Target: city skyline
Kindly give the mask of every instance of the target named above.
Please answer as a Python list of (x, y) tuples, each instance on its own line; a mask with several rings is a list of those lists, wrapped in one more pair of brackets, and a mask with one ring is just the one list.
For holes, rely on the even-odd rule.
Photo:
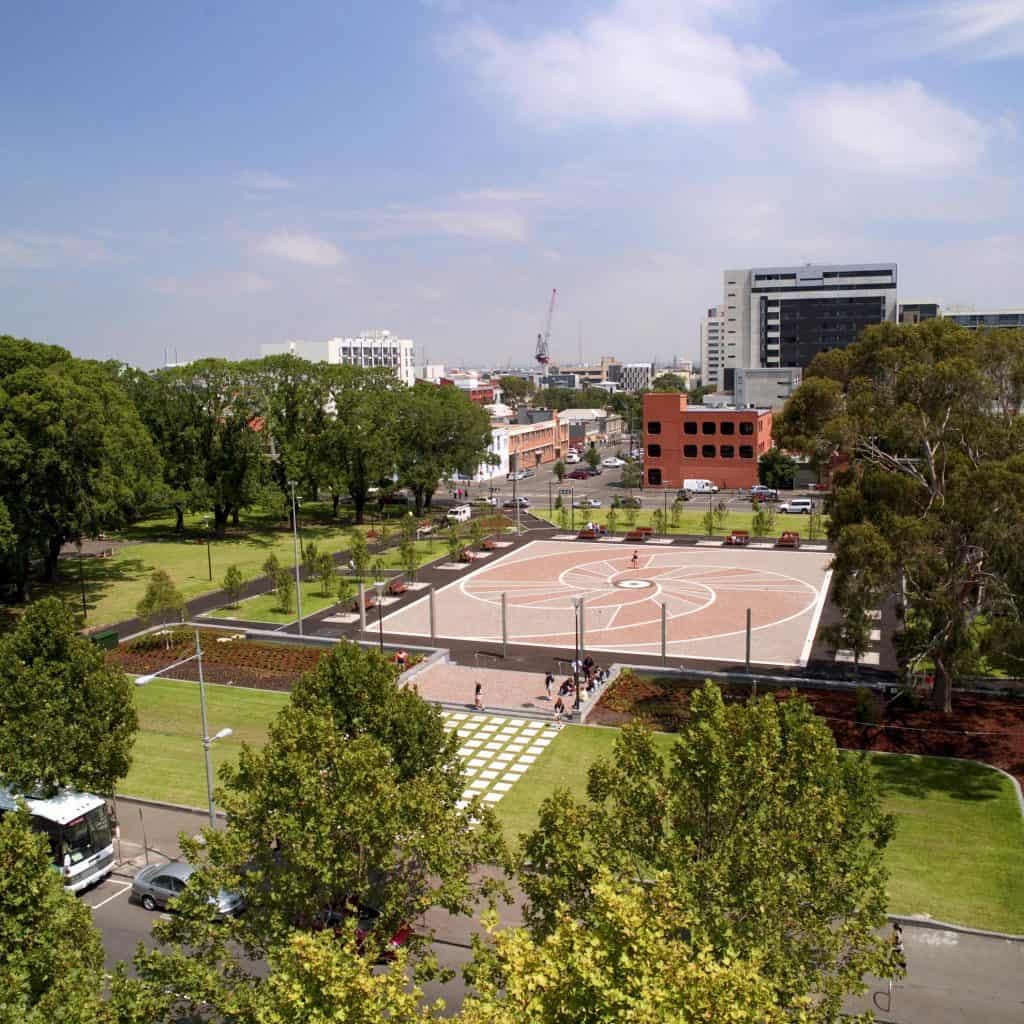
[(559, 289), (550, 349), (556, 363), (613, 353), (624, 362), (696, 358), (698, 319), (720, 300), (724, 267), (893, 261), (900, 267), (899, 300), (999, 308), (1021, 306), (1021, 143), (1017, 129), (1024, 2), (934, 3), (897, 13), (880, 5), (778, 5), (745, 0), (703, 0), (685, 6), (650, 0), (560, 6), (431, 0), (421, 3), (333, 6), (88, 10), (57, 2), (4, 13), (9, 58), (0, 74), (0, 124), (7, 152), (0, 173), (0, 331), (65, 346), (80, 355), (159, 365), (167, 348), (181, 358), (255, 356), (263, 344), (321, 340), (378, 326), (415, 341), (417, 362), (529, 365), (552, 286)]

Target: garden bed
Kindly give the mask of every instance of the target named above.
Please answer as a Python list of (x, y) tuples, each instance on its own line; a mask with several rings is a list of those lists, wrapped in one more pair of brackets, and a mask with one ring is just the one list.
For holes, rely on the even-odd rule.
[[(981, 761), (1005, 770), (1024, 783), (1024, 698), (954, 693), (952, 714), (947, 715), (916, 705), (906, 693), (889, 700), (874, 691), (825, 690), (803, 689), (798, 694), (808, 699), (816, 713), (826, 718), (839, 746), (846, 748), (963, 758)], [(618, 725), (640, 716), (660, 730), (675, 731), (688, 714), (689, 693), (699, 684), (690, 679), (648, 677), (625, 670), (602, 694), (587, 721), (592, 724)], [(727, 699), (745, 699), (750, 693), (749, 686), (733, 685), (722, 687)], [(787, 699), (794, 690), (780, 687), (771, 691), (779, 699)], [(757, 692), (767, 692), (762, 685)]]
[[(290, 690), (301, 675), (315, 667), (319, 660), (331, 648), (230, 638), (238, 635), (228, 631), (202, 630), (204, 677), (206, 681), (282, 691)], [(117, 664), (133, 675), (154, 673), (195, 653), (194, 631), (178, 629), (167, 634), (151, 633), (121, 645), (107, 655), (108, 662)], [(193, 660), (174, 669), (174, 678), (196, 681), (198, 677), (198, 663)]]

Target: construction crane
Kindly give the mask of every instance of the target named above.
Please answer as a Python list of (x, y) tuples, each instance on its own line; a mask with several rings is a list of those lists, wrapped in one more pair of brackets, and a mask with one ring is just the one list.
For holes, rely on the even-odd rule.
[(538, 363), (545, 367), (550, 362), (549, 349), (549, 343), (553, 313), (555, 305), (557, 290), (553, 288), (548, 309), (545, 328), (544, 332), (537, 335), (535, 358)]

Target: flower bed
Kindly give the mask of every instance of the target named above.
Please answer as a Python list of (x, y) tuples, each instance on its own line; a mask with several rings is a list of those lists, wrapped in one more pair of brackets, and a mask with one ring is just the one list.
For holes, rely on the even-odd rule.
[[(1002, 768), (1024, 783), (1024, 699), (953, 692), (953, 712), (949, 716), (916, 704), (904, 693), (889, 701), (875, 691), (824, 690), (802, 689), (798, 694), (808, 699), (816, 713), (826, 719), (840, 747), (975, 759)], [(688, 715), (689, 694), (699, 683), (688, 679), (644, 676), (625, 669), (605, 690), (587, 720), (593, 724), (618, 725), (637, 717), (645, 718), (657, 729), (676, 731)], [(722, 687), (726, 699), (746, 699), (750, 693), (749, 686), (733, 685)], [(791, 689), (766, 690), (762, 685), (758, 693), (772, 692), (777, 699), (787, 699), (795, 692)]]

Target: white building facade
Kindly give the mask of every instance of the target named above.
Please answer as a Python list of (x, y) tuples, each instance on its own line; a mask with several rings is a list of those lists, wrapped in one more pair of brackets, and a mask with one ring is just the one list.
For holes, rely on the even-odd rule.
[(653, 365), (649, 363), (623, 363), (619, 369), (619, 380), (622, 390), (632, 392), (650, 389), (653, 378)]
[(414, 342), (410, 339), (398, 338), (385, 329), (364, 333), (356, 337), (336, 337), (323, 342), (292, 341), (261, 344), (261, 356), (291, 353), (308, 361), (360, 366), (369, 368), (384, 367), (391, 369), (402, 383), (410, 387), (415, 383)]
[(735, 369), (734, 386), (734, 403), (737, 408), (746, 408), (751, 407), (776, 409), (781, 407), (802, 381), (803, 369), (799, 367), (753, 368), (744, 368), (740, 367)]
[(708, 309), (707, 314), (699, 323), (699, 347), (701, 366), (701, 379), (703, 384), (718, 390), (722, 388), (724, 382), (722, 374), (725, 365), (726, 343), (726, 322), (724, 306), (716, 306)]

